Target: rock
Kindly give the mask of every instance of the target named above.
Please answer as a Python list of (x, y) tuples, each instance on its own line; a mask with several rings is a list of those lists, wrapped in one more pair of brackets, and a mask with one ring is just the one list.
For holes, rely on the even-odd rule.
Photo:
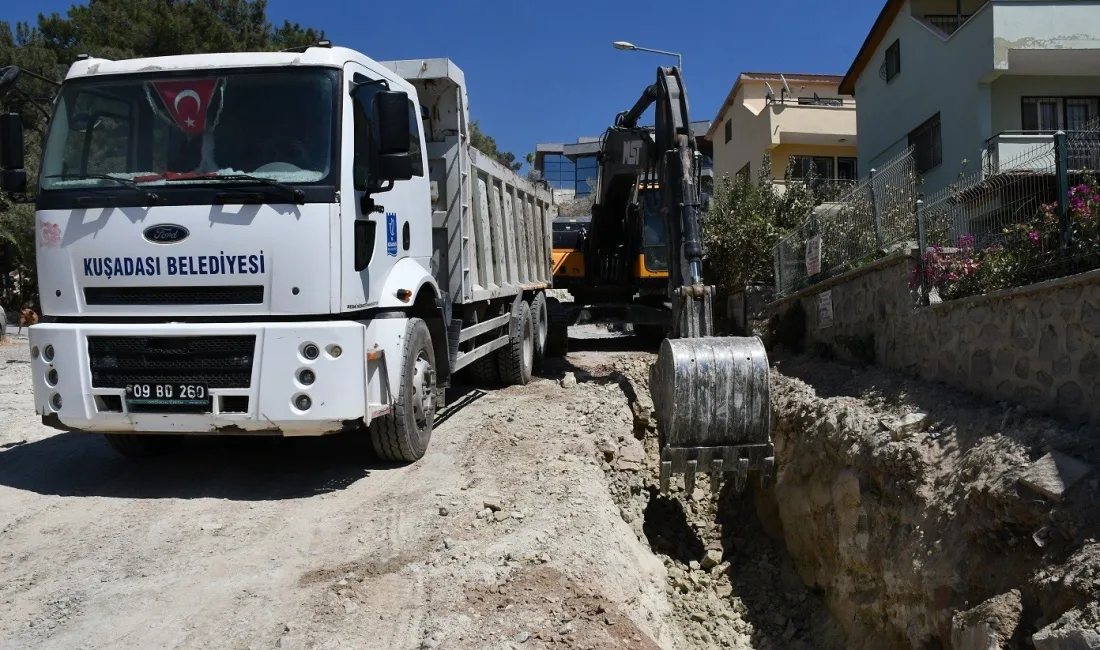
[(438, 511), (439, 515), (442, 516), (448, 516), (449, 514), (449, 510), (445, 507), (440, 507)]
[(701, 566), (699, 562), (697, 561), (692, 561), (690, 562), (689, 563), (689, 567), (692, 571), (696, 571), (700, 570)]
[(451, 549), (453, 545), (453, 542), (451, 538), (447, 537), (446, 536), (443, 540), (443, 544), (445, 549)]
[(919, 412), (913, 412), (899, 419), (889, 420), (881, 420), (880, 425), (886, 430), (890, 431), (891, 435), (895, 441), (899, 441), (921, 432), (925, 430), (930, 423), (930, 417), (927, 413)]
[(693, 491), (691, 495), (691, 500), (695, 502), (701, 502), (706, 499), (706, 492), (700, 488), (696, 487)]
[(1019, 478), (1020, 483), (1052, 500), (1061, 500), (1063, 493), (1075, 484), (1091, 471), (1090, 466), (1078, 460), (1056, 451), (1052, 451), (1033, 463)]
[(999, 650), (1011, 639), (1022, 615), (1021, 591), (1015, 589), (989, 599), (969, 610), (956, 613), (952, 619), (951, 642), (954, 650)]
[(607, 462), (611, 462), (614, 460), (618, 447), (609, 441), (602, 441), (596, 446)]
[(477, 513), (477, 519), (484, 519), (488, 518), (492, 516), (493, 512), (490, 508), (485, 508)]
[(495, 521), (499, 522), (507, 520), (509, 518), (509, 514), (505, 512), (501, 511), (497, 511), (493, 513), (493, 517)]
[(560, 381), (561, 387), (566, 389), (574, 387), (577, 385), (577, 380), (574, 372), (566, 372), (564, 376)]
[(788, 621), (787, 617), (781, 612), (776, 612), (773, 618), (774, 621), (777, 626), (783, 628), (787, 625)]
[(711, 549), (707, 551), (700, 562), (700, 565), (703, 570), (709, 570), (714, 567), (719, 565), (722, 561), (722, 555), (721, 551)]
[(785, 632), (783, 634), (783, 639), (788, 642), (793, 639), (797, 631), (793, 621), (788, 621)]
[(343, 608), (346, 614), (352, 614), (359, 611), (359, 606), (357, 602), (349, 598), (345, 598), (343, 602)]
[(492, 497), (485, 499), (483, 504), (485, 508), (489, 509), (494, 512), (499, 511), (503, 509), (503, 499), (500, 497)]
[(513, 641), (517, 643), (526, 643), (531, 637), (531, 633), (526, 631), (522, 631), (513, 636)]
[(516, 520), (520, 520), (524, 519), (524, 515), (520, 512), (518, 511), (514, 511), (509, 514), (511, 518)]
[(1094, 601), (1083, 608), (1071, 610), (1062, 615), (1058, 620), (1037, 632), (1031, 637), (1035, 650), (1100, 650), (1100, 602)]

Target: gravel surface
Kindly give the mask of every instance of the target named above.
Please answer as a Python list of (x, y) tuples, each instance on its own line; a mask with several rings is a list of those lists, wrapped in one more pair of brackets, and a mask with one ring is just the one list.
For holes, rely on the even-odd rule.
[[(118, 457), (98, 435), (55, 432), (42, 426), (33, 412), (26, 336), (0, 346), (0, 599), (0, 648), (87, 648), (459, 648), (564, 647), (690, 648), (666, 594), (667, 567), (621, 516), (595, 445), (609, 432), (601, 417), (575, 408), (600, 385), (583, 381), (569, 390), (558, 379), (579, 368), (559, 366), (524, 388), (455, 391), (423, 461), (407, 466), (379, 465), (351, 439), (194, 439), (172, 457), (138, 461)], [(623, 392), (607, 391), (604, 406), (627, 436), (632, 429)], [(616, 349), (585, 351), (582, 340), (569, 362), (581, 365), (633, 353)]]

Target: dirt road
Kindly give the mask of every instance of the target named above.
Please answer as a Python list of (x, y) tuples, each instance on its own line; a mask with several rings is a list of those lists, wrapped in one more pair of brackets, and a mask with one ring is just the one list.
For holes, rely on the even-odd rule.
[[(41, 427), (33, 413), (25, 338), (0, 347), (0, 603), (0, 646), (7, 648), (327, 648), (690, 647), (666, 594), (667, 567), (622, 515), (614, 499), (613, 478), (600, 465), (599, 440), (634, 441), (628, 400), (619, 387), (577, 367), (581, 385), (564, 389), (557, 379), (544, 377), (523, 388), (465, 392), (440, 418), (427, 457), (412, 466), (380, 466), (348, 439), (243, 439), (194, 441), (173, 457), (136, 462), (116, 456), (99, 436), (60, 433)], [(570, 361), (596, 370), (628, 352), (578, 352)], [(748, 636), (729, 641), (749, 648)]]

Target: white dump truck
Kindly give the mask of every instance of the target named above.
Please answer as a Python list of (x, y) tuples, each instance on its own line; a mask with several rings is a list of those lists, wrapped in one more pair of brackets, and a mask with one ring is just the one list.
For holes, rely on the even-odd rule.
[[(298, 437), (361, 430), (382, 458), (410, 462), (424, 455), (443, 393), (453, 374), (467, 367), (482, 380), (524, 385), (545, 351), (549, 324), (545, 291), (551, 286), (551, 194), (470, 147), (466, 90), (462, 71), (447, 59), (377, 62), (355, 51), (323, 44), (291, 52), (212, 54), (114, 61), (87, 57), (73, 64), (58, 92), (46, 136), (36, 192), (38, 265), (43, 323), (30, 328), (35, 403), (44, 423), (57, 429), (103, 433), (118, 452), (138, 456), (159, 452), (180, 434), (268, 434)], [(19, 116), (0, 115), (0, 163), (5, 192), (27, 196)], [(7, 69), (0, 80), (0, 98), (18, 82), (19, 70)]]

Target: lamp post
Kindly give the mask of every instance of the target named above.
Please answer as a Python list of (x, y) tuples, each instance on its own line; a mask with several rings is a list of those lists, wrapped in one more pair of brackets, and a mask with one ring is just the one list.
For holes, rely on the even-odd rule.
[(679, 53), (637, 46), (629, 42), (623, 41), (617, 41), (613, 43), (615, 49), (631, 51), (643, 51), (671, 56), (675, 56), (678, 62), (677, 65), (682, 74), (682, 58)]

